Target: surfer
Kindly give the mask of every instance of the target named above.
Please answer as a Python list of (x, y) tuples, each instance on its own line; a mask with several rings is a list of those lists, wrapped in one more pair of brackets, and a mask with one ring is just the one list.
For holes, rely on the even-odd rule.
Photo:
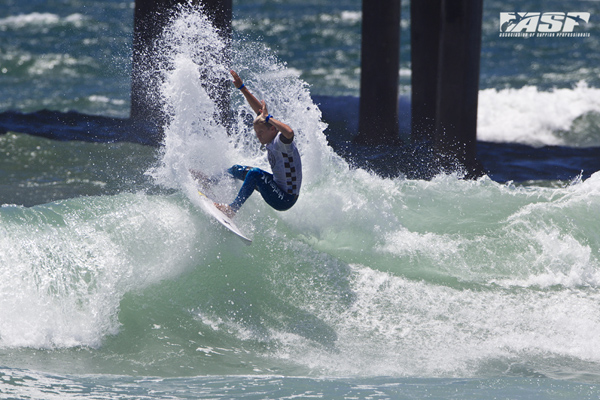
[(261, 144), (265, 146), (272, 173), (254, 167), (239, 165), (232, 166), (227, 171), (233, 178), (244, 181), (235, 199), (229, 204), (216, 204), (217, 208), (228, 216), (232, 218), (255, 190), (259, 192), (267, 204), (278, 211), (284, 211), (290, 209), (296, 202), (298, 198), (302, 180), (302, 169), (300, 156), (294, 141), (294, 131), (290, 126), (280, 121), (269, 114), (265, 100), (259, 101), (249, 90), (235, 71), (231, 70), (234, 86), (242, 93), (257, 116), (253, 123), (253, 127), (257, 138)]

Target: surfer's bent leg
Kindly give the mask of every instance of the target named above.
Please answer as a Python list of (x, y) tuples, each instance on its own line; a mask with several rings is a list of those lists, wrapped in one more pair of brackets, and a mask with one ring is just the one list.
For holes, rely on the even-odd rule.
[(257, 187), (259, 181), (263, 171), (257, 168), (252, 168), (239, 165), (235, 165), (226, 171), (236, 179), (243, 180), (244, 182), (238, 193), (237, 197), (235, 199), (230, 205), (231, 209), (235, 212), (237, 212)]
[(246, 175), (251, 168), (251, 167), (239, 165), (235, 165), (230, 168), (227, 171), (233, 178), (244, 181), (246, 177)]
[(239, 191), (237, 196), (230, 206), (236, 213), (255, 190), (259, 191), (266, 202), (272, 207), (277, 210), (282, 211), (289, 209), (295, 204), (297, 197), (286, 193), (278, 187), (271, 174), (258, 168), (252, 168), (236, 165), (231, 168), (227, 171), (235, 178), (245, 181)]

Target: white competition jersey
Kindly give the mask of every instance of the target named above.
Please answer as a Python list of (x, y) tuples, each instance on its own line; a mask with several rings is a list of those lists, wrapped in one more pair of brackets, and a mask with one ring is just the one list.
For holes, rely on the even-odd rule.
[(266, 145), (268, 153), (268, 160), (272, 170), (275, 183), (288, 194), (298, 195), (300, 190), (302, 179), (302, 168), (300, 156), (297, 148), (293, 140), (288, 144), (284, 142), (288, 140), (279, 132), (272, 142)]

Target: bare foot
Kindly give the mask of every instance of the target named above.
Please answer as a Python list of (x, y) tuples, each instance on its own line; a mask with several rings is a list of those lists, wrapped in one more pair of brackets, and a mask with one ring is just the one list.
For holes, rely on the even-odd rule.
[(233, 218), (235, 217), (236, 213), (229, 205), (220, 203), (214, 203), (216, 207), (228, 217), (232, 219)]

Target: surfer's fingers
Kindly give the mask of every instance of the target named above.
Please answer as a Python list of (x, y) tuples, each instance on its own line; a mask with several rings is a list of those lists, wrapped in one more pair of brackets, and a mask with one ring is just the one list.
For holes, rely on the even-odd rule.
[(266, 117), (268, 114), (268, 112), (266, 102), (267, 101), (263, 100), (261, 102), (262, 107), (261, 111), (262, 115)]
[(234, 79), (233, 82), (236, 87), (240, 87), (243, 83), (242, 80), (236, 72), (232, 70), (230, 70), (230, 73)]

